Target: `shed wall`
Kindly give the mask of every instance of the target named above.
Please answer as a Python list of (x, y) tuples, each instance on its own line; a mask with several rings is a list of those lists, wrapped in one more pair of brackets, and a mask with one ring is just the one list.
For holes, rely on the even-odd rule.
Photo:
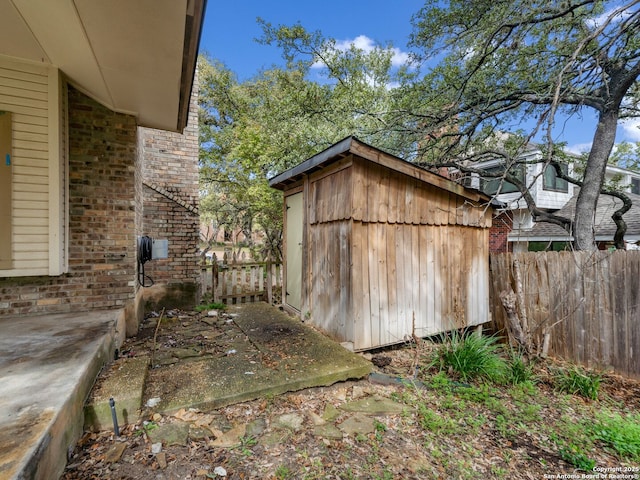
[(486, 323), (489, 319), (488, 300), (488, 239), (491, 213), (481, 205), (407, 175), (352, 155), (329, 167), (310, 175), (305, 183), (308, 218), (306, 226), (306, 246), (309, 260), (303, 277), (304, 317), (309, 310), (312, 323), (337, 340), (353, 342), (354, 349), (361, 350), (402, 342), (414, 333), (422, 337), (458, 328)]

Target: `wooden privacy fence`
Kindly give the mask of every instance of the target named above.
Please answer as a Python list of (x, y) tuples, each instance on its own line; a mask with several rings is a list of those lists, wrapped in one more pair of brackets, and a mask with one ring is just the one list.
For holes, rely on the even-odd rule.
[(222, 261), (218, 260), (214, 253), (211, 263), (203, 264), (201, 270), (201, 283), (203, 294), (209, 294), (213, 302), (228, 304), (245, 303), (264, 301), (273, 304), (281, 304), (282, 292), (282, 264), (273, 262), (269, 257), (263, 261), (248, 260), (224, 253)]
[(636, 251), (597, 252), (536, 252), (513, 254), (496, 254), (491, 256), (491, 300), (494, 326), (499, 330), (504, 330), (507, 320), (499, 293), (513, 291), (522, 299), (518, 307), (519, 315), (526, 315), (532, 335), (539, 337), (546, 327), (550, 335), (549, 354), (596, 368), (612, 368), (619, 373), (640, 378), (640, 252)]

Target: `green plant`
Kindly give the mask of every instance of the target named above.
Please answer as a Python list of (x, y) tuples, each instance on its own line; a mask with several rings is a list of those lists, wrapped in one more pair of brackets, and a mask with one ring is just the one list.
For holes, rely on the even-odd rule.
[(567, 370), (561, 370), (556, 373), (555, 378), (555, 384), (557, 389), (562, 392), (572, 394), (578, 394), (588, 399), (596, 400), (598, 396), (601, 379), (601, 375), (585, 371), (577, 367)]
[(442, 342), (433, 352), (430, 358), (429, 366), (437, 368), (441, 373), (447, 371), (456, 373), (463, 382), (476, 378), (484, 378), (494, 381), (502, 381), (506, 373), (506, 363), (498, 354), (499, 349), (498, 338), (493, 336), (481, 336), (474, 333), (466, 335), (454, 332), (450, 338)]
[(559, 450), (559, 454), (562, 459), (567, 462), (579, 469), (586, 471), (592, 471), (596, 464), (595, 460), (588, 458), (579, 448), (574, 445), (567, 447), (561, 447)]
[(438, 434), (455, 434), (458, 430), (456, 422), (448, 416), (439, 413), (431, 409), (424, 404), (420, 404), (418, 408), (419, 418), (420, 424), (423, 429), (431, 431)]
[(293, 472), (287, 465), (281, 464), (276, 469), (274, 473), (276, 479), (279, 480), (285, 480), (291, 478), (293, 478)]
[(617, 452), (620, 456), (628, 458), (635, 462), (640, 461), (640, 414), (631, 414), (625, 417), (617, 413), (612, 413), (602, 412), (597, 415), (595, 424), (590, 425), (590, 429), (592, 436)]
[(244, 436), (240, 438), (240, 443), (237, 447), (240, 451), (243, 456), (249, 456), (253, 453), (250, 448), (257, 444), (257, 439), (252, 436)]
[(533, 365), (525, 361), (524, 357), (513, 349), (510, 354), (507, 372), (507, 382), (513, 385), (517, 385), (532, 381), (533, 377)]
[(210, 310), (226, 310), (227, 306), (226, 304), (216, 302), (212, 302), (212, 303), (201, 304), (201, 305), (196, 306), (196, 311), (200, 312)]

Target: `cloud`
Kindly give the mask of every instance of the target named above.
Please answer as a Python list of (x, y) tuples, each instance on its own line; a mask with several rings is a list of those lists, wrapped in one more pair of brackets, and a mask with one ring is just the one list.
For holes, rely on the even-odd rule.
[[(372, 39), (364, 35), (360, 35), (353, 39), (337, 40), (335, 46), (338, 51), (347, 51), (353, 46), (356, 48), (361, 50), (366, 53), (370, 53), (376, 49), (381, 49), (383, 48)], [(394, 47), (391, 50), (393, 54), (392, 57), (392, 66), (397, 67), (407, 64), (410, 58), (408, 53), (404, 52), (399, 49)], [(324, 67), (324, 64), (317, 62), (311, 67), (316, 68), (320, 68)]]
[(566, 148), (567, 151), (574, 154), (579, 154), (583, 153), (588, 152), (590, 151), (592, 146), (592, 142), (587, 142), (589, 143), (580, 143), (572, 145), (568, 145)]
[(620, 122), (620, 126), (622, 130), (623, 135), (625, 136), (624, 140), (635, 142), (640, 141), (640, 118), (630, 118), (632, 119), (627, 119)]
[(632, 12), (625, 10), (620, 10), (620, 7), (614, 7), (593, 18), (586, 21), (587, 26), (592, 29), (598, 28), (604, 24), (611, 16), (610, 23), (616, 23), (625, 19), (632, 15)]

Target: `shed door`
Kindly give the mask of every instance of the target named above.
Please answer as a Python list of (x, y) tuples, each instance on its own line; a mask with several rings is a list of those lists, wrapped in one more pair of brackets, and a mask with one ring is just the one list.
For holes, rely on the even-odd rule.
[(286, 253), (286, 304), (300, 311), (301, 307), (302, 254), (303, 220), (303, 197), (302, 192), (286, 197)]

